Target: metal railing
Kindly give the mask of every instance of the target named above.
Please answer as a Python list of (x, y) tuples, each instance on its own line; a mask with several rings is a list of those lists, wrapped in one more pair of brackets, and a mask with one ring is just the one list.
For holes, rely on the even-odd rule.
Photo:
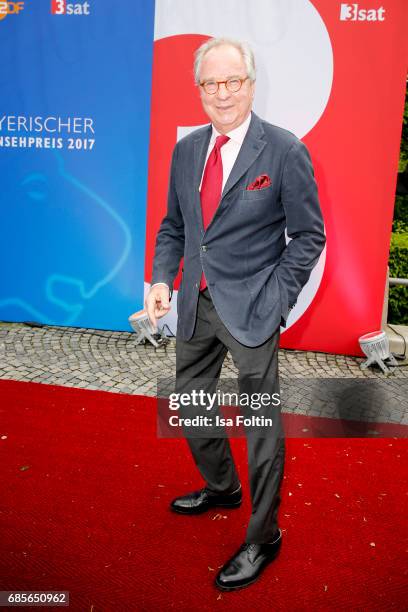
[(391, 278), (390, 276), (389, 281), (389, 285), (397, 285), (408, 286), (408, 279), (398, 278)]

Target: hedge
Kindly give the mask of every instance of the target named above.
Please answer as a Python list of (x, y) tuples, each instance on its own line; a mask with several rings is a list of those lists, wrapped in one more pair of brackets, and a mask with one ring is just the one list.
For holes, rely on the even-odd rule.
[[(408, 232), (404, 232), (392, 233), (389, 262), (389, 267), (390, 277), (404, 278), (408, 279)], [(408, 325), (408, 286), (390, 286), (389, 291), (389, 299), (388, 320), (390, 323)]]

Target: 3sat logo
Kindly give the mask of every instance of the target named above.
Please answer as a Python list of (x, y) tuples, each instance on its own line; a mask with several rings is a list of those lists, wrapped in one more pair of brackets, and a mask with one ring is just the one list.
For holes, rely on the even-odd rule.
[(90, 15), (90, 3), (86, 1), (87, 2), (75, 2), (77, 3), (68, 2), (65, 0), (51, 0), (51, 13), (55, 15)]
[(0, 20), (4, 19), (8, 15), (14, 15), (19, 14), (23, 10), (24, 6), (24, 2), (2, 1), (0, 1)]

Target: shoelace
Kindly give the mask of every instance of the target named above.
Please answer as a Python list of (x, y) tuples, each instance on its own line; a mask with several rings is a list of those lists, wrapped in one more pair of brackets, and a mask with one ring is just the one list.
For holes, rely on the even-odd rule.
[[(241, 546), (241, 550), (251, 552), (251, 548), (252, 550), (258, 546), (257, 544), (249, 543), (245, 543)], [(280, 531), (278, 537), (276, 537), (274, 541), (267, 544), (274, 544), (278, 541), (280, 536)]]
[(256, 548), (257, 546), (257, 544), (245, 543), (241, 546), (241, 550), (243, 551), (247, 551), (250, 552), (251, 550)]

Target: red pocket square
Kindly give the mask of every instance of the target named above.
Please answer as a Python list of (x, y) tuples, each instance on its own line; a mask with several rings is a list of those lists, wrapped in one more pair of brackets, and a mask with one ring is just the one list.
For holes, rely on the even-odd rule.
[(264, 174), (263, 174), (259, 176), (258, 176), (254, 182), (249, 185), (246, 189), (249, 190), (256, 190), (263, 189), (270, 186), (271, 185), (271, 181), (268, 175)]

